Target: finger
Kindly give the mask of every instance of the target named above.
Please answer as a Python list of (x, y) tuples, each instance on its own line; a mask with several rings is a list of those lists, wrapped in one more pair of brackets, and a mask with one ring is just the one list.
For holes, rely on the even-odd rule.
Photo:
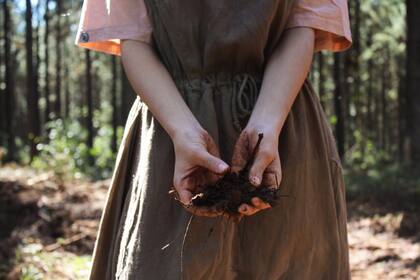
[(249, 147), (249, 139), (248, 134), (244, 131), (245, 132), (241, 133), (234, 147), (231, 163), (232, 167), (231, 168), (232, 172), (236, 173), (243, 169), (245, 167), (248, 160), (250, 156)]
[(263, 201), (259, 198), (257, 197), (253, 197), (251, 201), (255, 208), (262, 210), (269, 208), (271, 208), (270, 204), (267, 203)]
[(193, 196), (192, 189), (193, 184), (192, 180), (188, 177), (187, 178), (183, 178), (177, 175), (174, 179), (174, 188), (177, 192), (176, 197), (181, 203), (185, 205), (189, 205)]
[(281, 173), (281, 171), (268, 171), (267, 168), (263, 175), (262, 184), (263, 185), (267, 187), (274, 188), (278, 188), (280, 184), (282, 176)]
[(200, 166), (205, 168), (216, 174), (222, 174), (226, 173), (229, 169), (229, 165), (219, 158), (207, 152), (202, 152), (197, 155), (198, 157), (198, 163)]
[(193, 194), (187, 189), (182, 188), (177, 190), (179, 199), (180, 202), (185, 205), (189, 205), (191, 201)]
[(266, 169), (263, 174), (262, 184), (265, 186), (272, 188), (278, 189), (280, 185), (282, 178), (282, 173), (280, 159), (278, 155), (277, 155), (273, 161)]
[(243, 204), (238, 208), (238, 212), (241, 214), (248, 216), (252, 215), (259, 211), (258, 209), (247, 204)]
[(190, 206), (185, 208), (187, 209), (187, 210), (196, 216), (215, 217), (223, 215), (223, 212), (206, 207), (200, 207)]
[(255, 186), (259, 186), (261, 184), (264, 171), (270, 165), (273, 160), (273, 158), (270, 151), (269, 151), (265, 149), (260, 149), (257, 153), (256, 157), (253, 164), (252, 165), (249, 174), (249, 179), (251, 183)]

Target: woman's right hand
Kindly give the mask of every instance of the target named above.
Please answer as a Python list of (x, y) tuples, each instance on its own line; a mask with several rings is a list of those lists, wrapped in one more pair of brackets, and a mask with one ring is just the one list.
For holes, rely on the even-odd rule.
[(225, 173), (229, 170), (229, 165), (220, 159), (219, 149), (210, 135), (204, 130), (200, 128), (186, 131), (181, 131), (172, 138), (174, 145), (175, 152), (174, 187), (177, 193), (178, 200), (182, 203), (187, 210), (192, 213), (199, 216), (208, 216), (212, 217), (222, 215), (224, 213), (207, 208), (201, 207), (194, 207), (190, 205), (191, 199), (195, 194), (200, 192), (201, 188), (208, 184), (216, 181)]
[(217, 174), (222, 174), (228, 171), (229, 166), (219, 158), (218, 148), (211, 137), (201, 126), (185, 102), (169, 72), (159, 58), (151, 45), (137, 40), (123, 40), (121, 53), (123, 65), (132, 86), (155, 117), (170, 136), (174, 144), (176, 158), (174, 176), (174, 186), (180, 200), (187, 210), (197, 215), (216, 215), (220, 214), (208, 209), (188, 207), (192, 197), (198, 192), (200, 187), (218, 178)]

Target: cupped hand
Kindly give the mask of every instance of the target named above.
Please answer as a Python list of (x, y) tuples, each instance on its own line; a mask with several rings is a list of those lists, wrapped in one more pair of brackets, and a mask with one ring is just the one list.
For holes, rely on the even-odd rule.
[[(248, 125), (241, 133), (235, 145), (232, 160), (232, 172), (238, 172), (243, 169), (252, 157), (259, 138), (259, 134), (262, 133), (263, 137), (259, 146), (255, 153), (253, 162), (250, 167), (249, 172), (249, 182), (256, 187), (262, 185), (274, 188), (278, 188), (281, 181), (282, 176), (280, 159), (278, 149), (278, 143), (279, 133), (269, 126), (260, 126)], [(252, 215), (260, 211), (272, 207), (267, 203), (266, 203), (257, 197), (251, 199), (252, 205), (248, 204), (242, 204), (238, 209), (239, 214), (247, 216)]]
[(210, 135), (205, 131), (201, 129), (196, 129), (180, 133), (173, 139), (175, 152), (175, 160), (174, 179), (173, 183), (177, 198), (180, 201), (187, 211), (199, 216), (208, 216), (212, 217), (222, 215), (225, 213), (213, 209), (202, 207), (193, 207), (190, 202), (194, 195), (200, 192), (204, 186), (215, 182), (225, 173), (229, 170), (229, 166), (224, 161), (220, 159), (219, 149)]

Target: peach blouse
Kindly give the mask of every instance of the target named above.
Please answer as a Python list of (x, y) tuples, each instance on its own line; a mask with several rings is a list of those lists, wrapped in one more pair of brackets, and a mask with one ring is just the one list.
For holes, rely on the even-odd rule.
[[(121, 55), (120, 40), (125, 39), (129, 39), (138, 40), (149, 43), (151, 40), (152, 26), (147, 14), (146, 8), (143, 0), (84, 0), (79, 26), (76, 38), (76, 44), (82, 47), (111, 54)], [(316, 33), (315, 51), (326, 50), (335, 51), (342, 51), (350, 47), (352, 42), (349, 19), (347, 0), (296, 0), (286, 28), (301, 27), (310, 27), (315, 29)]]

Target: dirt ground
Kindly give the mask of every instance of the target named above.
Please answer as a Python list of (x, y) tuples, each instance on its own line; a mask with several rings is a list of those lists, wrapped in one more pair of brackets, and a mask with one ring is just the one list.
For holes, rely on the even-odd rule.
[[(109, 180), (91, 183), (84, 181), (63, 182), (51, 173), (38, 173), (31, 169), (13, 166), (0, 167), (0, 279), (55, 279), (87, 279), (91, 262), (90, 255), (92, 251), (101, 211), (106, 195)], [(353, 279), (420, 279), (420, 218), (417, 210), (402, 210), (369, 200), (354, 199), (348, 202), (350, 255)]]

